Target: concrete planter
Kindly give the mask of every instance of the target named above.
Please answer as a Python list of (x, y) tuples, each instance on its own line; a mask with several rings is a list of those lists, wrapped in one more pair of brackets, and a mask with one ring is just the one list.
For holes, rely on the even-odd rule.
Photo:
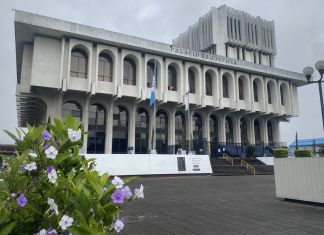
[(274, 158), (274, 165), (275, 177), (276, 195), (277, 197), (291, 199), (307, 201), (311, 202), (324, 203), (324, 158), (319, 158), (314, 157), (310, 158)]

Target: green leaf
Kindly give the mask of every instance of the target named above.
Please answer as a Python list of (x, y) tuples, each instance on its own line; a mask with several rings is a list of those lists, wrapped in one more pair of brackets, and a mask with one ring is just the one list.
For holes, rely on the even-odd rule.
[(16, 223), (17, 222), (13, 222), (9, 224), (8, 224), (1, 229), (0, 234), (1, 235), (6, 235), (10, 233), (11, 233), (11, 232), (14, 227)]
[(3, 130), (6, 134), (10, 136), (12, 139), (16, 141), (17, 139), (17, 138), (14, 134), (7, 130)]

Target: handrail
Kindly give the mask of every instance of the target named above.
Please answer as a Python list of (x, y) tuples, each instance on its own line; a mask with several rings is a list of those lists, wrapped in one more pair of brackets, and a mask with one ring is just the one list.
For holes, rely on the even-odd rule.
[(225, 159), (227, 163), (231, 164), (233, 167), (234, 163), (234, 159), (226, 154), (224, 152), (223, 157), (223, 159)]
[(242, 165), (245, 169), (246, 167), (246, 170), (255, 176), (255, 167), (254, 167), (245, 161), (241, 159), (241, 167)]

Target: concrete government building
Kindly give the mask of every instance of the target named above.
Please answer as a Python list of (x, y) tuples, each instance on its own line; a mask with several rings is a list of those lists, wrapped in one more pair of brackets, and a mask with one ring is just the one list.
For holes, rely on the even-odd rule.
[[(276, 45), (274, 22), (255, 17), (245, 12), (222, 5), (218, 8), (212, 7), (210, 11), (172, 41), (171, 45), (30, 13), (15, 10), (15, 29), (17, 72), (17, 108), (19, 127), (40, 123), (50, 118), (62, 118), (70, 113), (82, 122), (88, 134), (84, 141), (84, 153), (127, 153), (128, 147), (133, 147), (136, 153), (148, 153), (151, 148), (153, 127), (152, 116), (156, 115), (156, 150), (160, 154), (173, 154), (180, 148), (184, 148), (187, 126), (191, 134), (192, 150), (198, 153), (216, 155), (220, 146), (233, 155), (240, 155), (248, 143), (256, 145), (256, 154), (262, 155), (267, 148), (275, 146), (280, 142), (279, 123), (299, 114), (297, 88), (305, 84), (302, 74), (281, 69), (275, 67)], [(155, 63), (157, 67), (156, 114), (149, 103), (153, 72)], [(184, 104), (185, 79), (188, 79), (190, 88), (190, 115), (186, 115)]]

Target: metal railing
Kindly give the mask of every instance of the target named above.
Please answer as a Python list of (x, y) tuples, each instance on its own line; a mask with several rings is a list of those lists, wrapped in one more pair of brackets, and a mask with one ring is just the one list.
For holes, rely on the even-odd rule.
[(241, 160), (241, 166), (243, 167), (249, 172), (253, 175), (255, 176), (255, 167), (254, 167), (245, 161), (243, 160)]
[(231, 164), (233, 167), (234, 163), (234, 159), (226, 154), (223, 154), (223, 159), (225, 159), (227, 163)]

